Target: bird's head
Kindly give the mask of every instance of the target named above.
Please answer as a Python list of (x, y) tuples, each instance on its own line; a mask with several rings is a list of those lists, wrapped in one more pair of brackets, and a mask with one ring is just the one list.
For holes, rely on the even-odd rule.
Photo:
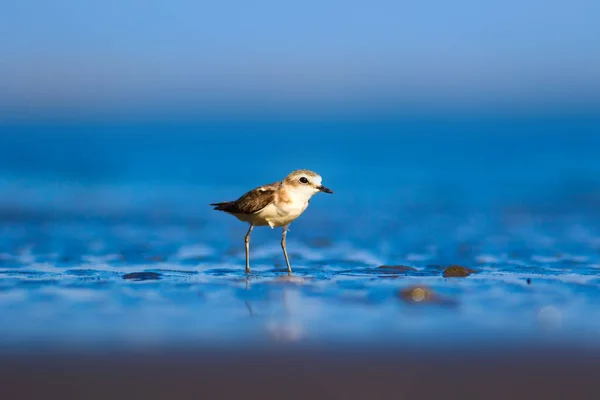
[(317, 173), (307, 170), (297, 170), (290, 173), (283, 181), (283, 183), (287, 188), (296, 192), (304, 194), (309, 197), (319, 192), (322, 192), (332, 194), (333, 191), (322, 185), (322, 177)]

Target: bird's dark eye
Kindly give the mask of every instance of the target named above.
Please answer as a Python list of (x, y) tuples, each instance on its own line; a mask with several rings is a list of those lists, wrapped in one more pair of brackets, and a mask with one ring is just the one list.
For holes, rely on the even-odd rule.
[(300, 182), (304, 184), (308, 183), (308, 179), (305, 177), (301, 177), (299, 180)]

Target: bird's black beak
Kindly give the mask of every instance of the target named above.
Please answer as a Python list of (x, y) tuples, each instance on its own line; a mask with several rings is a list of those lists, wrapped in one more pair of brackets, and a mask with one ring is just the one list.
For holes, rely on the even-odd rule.
[(325, 193), (332, 194), (333, 194), (333, 191), (330, 189), (322, 185), (321, 185), (317, 187), (318, 190)]

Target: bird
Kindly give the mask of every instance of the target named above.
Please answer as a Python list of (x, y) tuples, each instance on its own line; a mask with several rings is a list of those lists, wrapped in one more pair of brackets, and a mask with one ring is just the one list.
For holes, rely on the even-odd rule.
[(322, 176), (312, 171), (304, 169), (300, 169), (291, 172), (283, 180), (258, 187), (249, 191), (234, 201), (219, 202), (210, 204), (214, 210), (221, 211), (232, 215), (239, 220), (249, 224), (249, 228), (245, 236), (246, 266), (245, 270), (246, 274), (250, 273), (249, 252), (250, 235), (255, 226), (282, 227), (281, 245), (286, 263), (288, 274), (292, 273), (286, 246), (286, 237), (289, 226), (296, 219), (306, 210), (312, 196), (320, 192), (333, 194), (332, 190), (322, 185)]

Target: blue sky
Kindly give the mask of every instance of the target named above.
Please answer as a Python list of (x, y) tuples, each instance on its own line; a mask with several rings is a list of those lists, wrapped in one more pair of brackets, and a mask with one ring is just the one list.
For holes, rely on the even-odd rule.
[(0, 15), (0, 114), (29, 110), (131, 110), (315, 108), (422, 107), (486, 107), (562, 106), (586, 107), (600, 105), (600, 1), (509, 0), (492, 2), (471, 0), (403, 2), (399, 1), (328, 1), (306, 0), (302, 2), (260, 1), (222, 1), (216, 2), (184, 0), (159, 1), (22, 0), (3, 3)]

